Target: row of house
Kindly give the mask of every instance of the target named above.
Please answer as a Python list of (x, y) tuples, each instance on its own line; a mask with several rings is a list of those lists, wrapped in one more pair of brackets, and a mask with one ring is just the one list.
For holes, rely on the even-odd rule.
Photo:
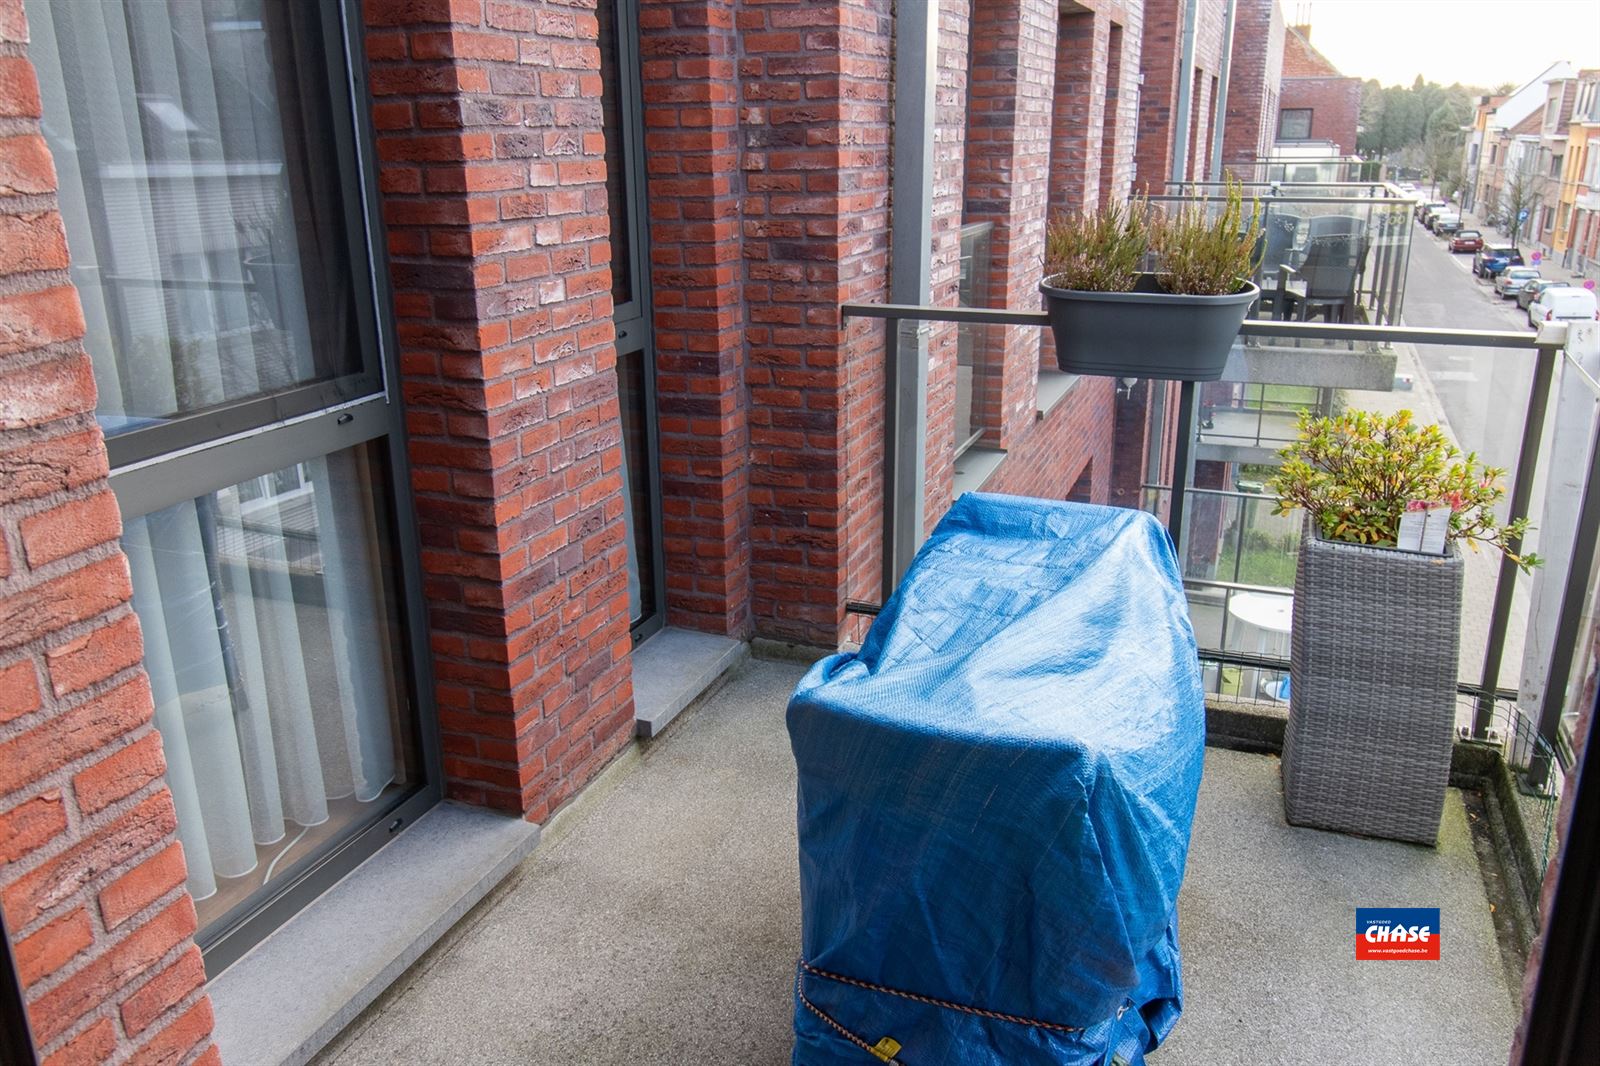
[[(889, 300), (898, 222), (927, 221), (927, 301), (1033, 307), (1047, 217), (1229, 169), (1248, 175), (1279, 139), (1354, 145), (1351, 81), (1310, 61), (1273, 0), (946, 0), (929, 6), (877, 0), (370, 0), (0, 1), (0, 622), (0, 907), (35, 1053), (42, 1062), (254, 1062), (233, 1024), (269, 999), (285, 1032), (319, 1004), (277, 994), (329, 960), (293, 959), (274, 978), (228, 966), (293, 926), (305, 908), (442, 801), (542, 824), (641, 733), (661, 728), (659, 678), (697, 669), (679, 636), (831, 648), (860, 628), (847, 604), (880, 595), (886, 338), (879, 324), (839, 318), (840, 304)], [(1035, 329), (993, 328), (980, 337), (947, 328), (927, 333), (926, 523), (968, 488), (1134, 504), (1170, 461), (1161, 387), (1061, 375)], [(897, 62), (928, 56), (926, 99), (893, 93)], [(382, 938), (300, 936), (306, 951), (383, 950)], [(920, 152), (930, 172), (927, 198), (894, 184)], [(463, 819), (436, 846), (470, 850), (483, 823)], [(385, 913), (417, 907), (400, 866)]]
[(1512, 94), (1480, 97), (1464, 143), (1464, 206), (1489, 218), (1571, 269), (1582, 271), (1600, 255), (1600, 152), (1591, 151), (1593, 137), (1600, 136), (1600, 69), (1576, 70), (1567, 62), (1557, 62)]

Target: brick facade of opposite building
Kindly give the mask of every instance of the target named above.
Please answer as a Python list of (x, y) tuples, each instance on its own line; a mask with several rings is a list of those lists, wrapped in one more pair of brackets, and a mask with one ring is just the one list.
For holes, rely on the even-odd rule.
[(1267, 157), (1276, 138), (1280, 87), (1283, 73), (1286, 27), (1278, 0), (1237, 0), (1223, 151), (1223, 163), (1244, 180), (1256, 177), (1256, 162)]
[[(417, 535), (429, 690), (416, 701), (438, 728), (439, 764), (423, 768), (450, 798), (543, 822), (630, 742), (635, 727), (626, 485), (607, 152), (618, 135), (603, 107), (602, 30), (593, 0), (367, 0), (356, 58), (370, 90), (377, 215), (388, 277), (377, 312), (392, 337), (411, 486), (400, 502)], [(893, 0), (638, 0), (636, 33), (651, 316), (666, 625), (829, 648), (860, 629), (846, 602), (880, 598), (886, 338), (880, 321), (839, 319), (840, 303), (884, 301), (889, 284), (895, 10)], [(45, 1062), (216, 1062), (203, 961), (141, 644), (91, 367), (63, 229), (20, 0), (0, 0), (0, 231), (11, 254), (0, 268), (0, 864), (0, 899)], [(942, 4), (938, 41), (931, 256), (934, 304), (958, 303), (963, 225), (993, 225), (983, 304), (1034, 309), (1048, 214), (1125, 198), (1135, 184), (1166, 182), (1181, 35), (1177, 0), (973, 0)], [(982, 487), (957, 476), (958, 329), (931, 329), (925, 519), (930, 527), (967, 487), (1138, 506), (1149, 452), (1171, 456), (1173, 389), (1087, 377), (1066, 383), (1038, 329), (991, 327), (973, 380), (983, 448), (1005, 450)], [(1208, 0), (1201, 7), (1189, 154), (1197, 177), (1209, 156), (1224, 5)], [(1270, 53), (1233, 77), (1251, 115), (1272, 93)]]
[(1362, 89), (1360, 78), (1346, 77), (1310, 44), (1310, 28), (1305, 26), (1289, 27), (1285, 39), (1279, 107), (1280, 116), (1284, 111), (1306, 109), (1311, 111), (1309, 136), (1295, 139), (1329, 142), (1335, 146), (1335, 155), (1347, 155), (1355, 153)]

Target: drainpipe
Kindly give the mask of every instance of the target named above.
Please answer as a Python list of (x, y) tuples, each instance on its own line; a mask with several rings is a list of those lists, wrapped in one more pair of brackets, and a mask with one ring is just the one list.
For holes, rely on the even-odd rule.
[(1217, 95), (1209, 177), (1211, 181), (1221, 181), (1223, 177), (1224, 136), (1226, 124), (1226, 106), (1228, 98), (1231, 67), (1231, 55), (1234, 38), (1237, 0), (1227, 0)]
[(1198, 0), (1185, 0), (1183, 19), (1183, 41), (1177, 100), (1174, 116), (1175, 131), (1169, 181), (1182, 184), (1188, 177), (1187, 162), (1192, 105), (1192, 92)]
[[(939, 0), (897, 2), (894, 23), (894, 88), (891, 196), (890, 303), (925, 306), (932, 302), (931, 275), (935, 94)], [(885, 595), (892, 592), (924, 538), (928, 363), (930, 322), (888, 320), (886, 341), (891, 353), (886, 395), (885, 475), (892, 491), (886, 494), (892, 504), (883, 517), (887, 557), (882, 561)]]

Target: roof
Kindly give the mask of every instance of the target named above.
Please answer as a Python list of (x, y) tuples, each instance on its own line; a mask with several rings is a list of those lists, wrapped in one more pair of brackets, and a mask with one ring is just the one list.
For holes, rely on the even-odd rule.
[(1308, 25), (1286, 27), (1282, 78), (1343, 77), (1342, 72), (1310, 43)]
[(1518, 89), (1496, 108), (1490, 120), (1491, 125), (1506, 128), (1515, 127), (1531, 115), (1542, 113), (1548, 95), (1546, 86), (1548, 82), (1574, 77), (1576, 72), (1570, 63), (1564, 60), (1554, 63), (1539, 75)]

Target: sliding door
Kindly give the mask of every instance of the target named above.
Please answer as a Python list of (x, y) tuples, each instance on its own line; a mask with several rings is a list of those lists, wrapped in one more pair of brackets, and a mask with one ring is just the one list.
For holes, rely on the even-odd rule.
[(152, 692), (208, 967), (214, 973), (435, 801), (438, 795), (403, 439), (379, 308), (387, 305), (382, 254), (374, 238), (365, 91), (346, 57), (360, 54), (354, 12), (339, 4), (252, 0), (26, 0), (48, 139), (60, 178), (60, 199), (99, 397), (96, 417), (107, 438)]

